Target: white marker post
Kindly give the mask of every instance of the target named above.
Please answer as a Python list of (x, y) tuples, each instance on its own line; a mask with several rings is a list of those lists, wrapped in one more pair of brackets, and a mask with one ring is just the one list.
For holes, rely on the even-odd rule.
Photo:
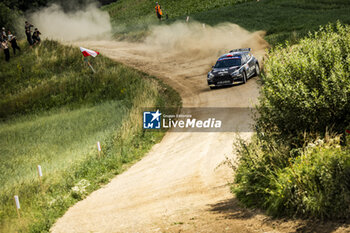
[(187, 16), (186, 21), (188, 23), (190, 18), (191, 17)]
[(41, 177), (43, 176), (41, 166), (39, 165), (37, 165), (38, 176), (39, 178), (41, 188), (42, 186), (42, 178)]
[(17, 213), (19, 219), (20, 217), (20, 213), (19, 209), (20, 211), (20, 206), (19, 199), (18, 195), (15, 195), (14, 198), (16, 206), (16, 209)]
[(206, 27), (206, 25), (204, 24), (202, 24), (203, 29), (207, 28)]
[(98, 153), (99, 158), (100, 157), (101, 151), (101, 146), (99, 140), (97, 143)]

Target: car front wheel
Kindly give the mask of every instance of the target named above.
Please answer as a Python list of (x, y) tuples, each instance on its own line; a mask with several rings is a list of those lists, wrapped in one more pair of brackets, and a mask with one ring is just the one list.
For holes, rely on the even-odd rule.
[(245, 70), (243, 73), (243, 83), (246, 83), (247, 81), (247, 76)]
[(255, 66), (255, 76), (259, 76), (260, 74), (260, 69), (258, 63), (256, 63)]

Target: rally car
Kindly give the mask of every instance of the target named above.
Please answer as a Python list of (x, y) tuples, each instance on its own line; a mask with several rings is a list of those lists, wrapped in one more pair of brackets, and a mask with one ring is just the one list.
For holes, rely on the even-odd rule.
[(258, 61), (251, 53), (251, 48), (246, 48), (244, 49), (236, 49), (232, 50), (228, 53), (220, 56), (212, 70), (208, 73), (207, 78), (208, 85), (212, 89), (219, 86), (231, 85), (241, 83), (246, 83), (249, 78), (255, 76), (259, 75), (260, 69)]

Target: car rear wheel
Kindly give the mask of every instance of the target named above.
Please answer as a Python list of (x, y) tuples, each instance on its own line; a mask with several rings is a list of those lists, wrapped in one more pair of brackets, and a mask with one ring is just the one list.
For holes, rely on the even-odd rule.
[(255, 76), (259, 76), (260, 74), (260, 69), (258, 63), (256, 63), (255, 66)]
[(245, 70), (243, 73), (243, 83), (246, 83), (247, 81), (247, 76)]

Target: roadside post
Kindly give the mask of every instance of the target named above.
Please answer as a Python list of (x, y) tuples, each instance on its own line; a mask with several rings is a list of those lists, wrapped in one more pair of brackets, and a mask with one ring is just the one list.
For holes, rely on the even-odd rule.
[(98, 155), (99, 159), (101, 156), (101, 146), (99, 141), (97, 143)]
[(19, 220), (21, 218), (20, 211), (20, 204), (18, 195), (15, 195), (14, 197), (16, 208), (17, 213)]
[(40, 187), (43, 188), (42, 185), (42, 175), (43, 177), (41, 165), (37, 165), (38, 178), (39, 178), (40, 183)]

